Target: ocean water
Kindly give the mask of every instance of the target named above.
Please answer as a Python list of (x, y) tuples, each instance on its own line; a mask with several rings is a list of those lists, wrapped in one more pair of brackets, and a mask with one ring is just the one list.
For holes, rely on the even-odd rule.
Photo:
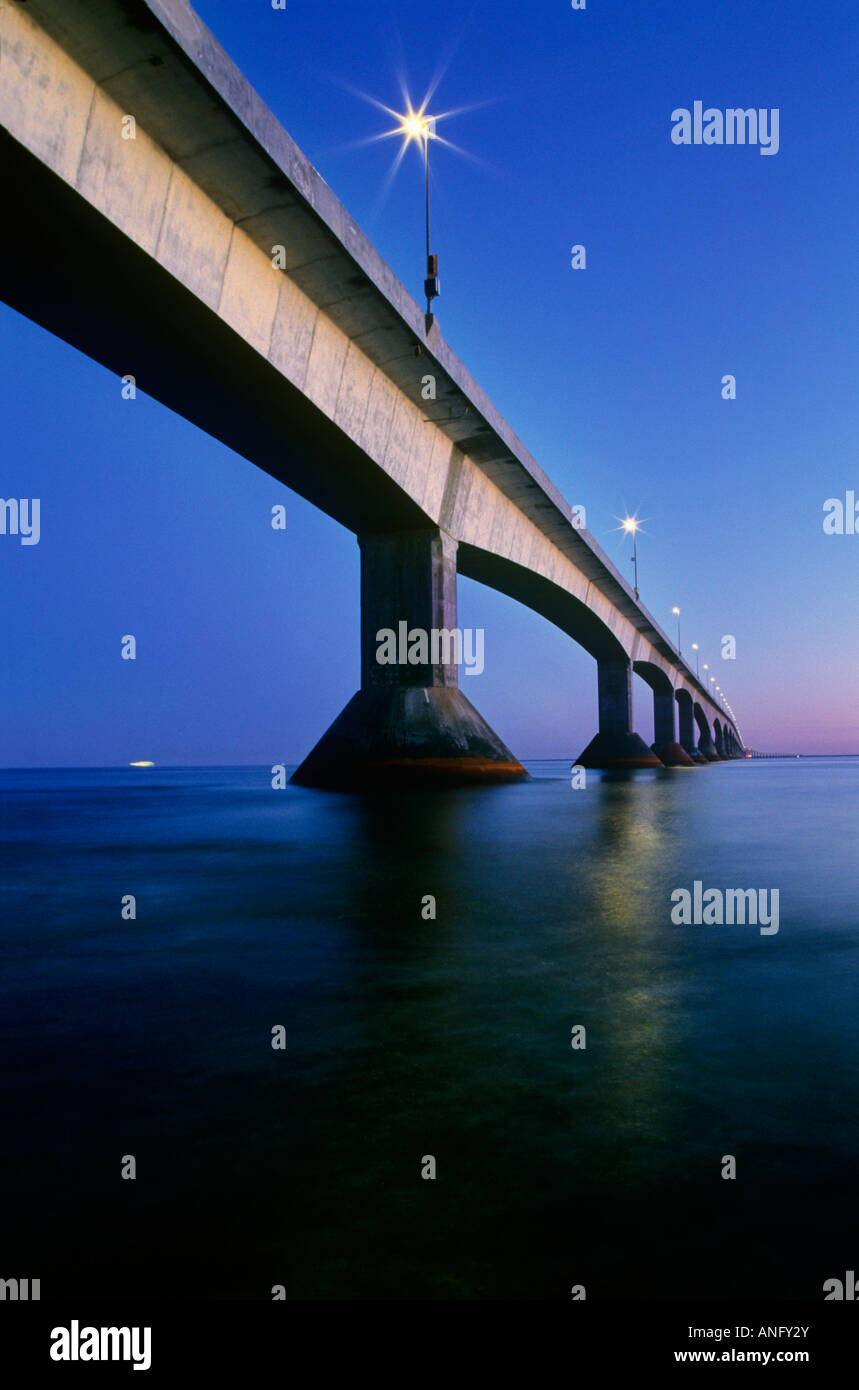
[[(616, 776), (589, 774), (587, 788), (572, 790), (567, 762), (531, 764), (529, 784), (366, 797), (272, 786), (269, 768), (11, 771), (2, 774), (5, 838), (0, 1033), (3, 1060), (0, 1233), (4, 1277), (41, 1277), (43, 1295), (267, 1299), (277, 1284), (294, 1300), (567, 1300), (577, 1284), (593, 1299), (822, 1298), (822, 1282), (859, 1266), (859, 890), (859, 758), (743, 762)], [(757, 926), (673, 925), (670, 893), (697, 881), (709, 887), (779, 890), (779, 932), (762, 936)], [(121, 919), (124, 894), (136, 896), (136, 920)], [(124, 1155), (136, 1158), (136, 1180), (121, 1179)], [(587, 1048), (571, 1047), (572, 1028), (585, 1027)], [(434, 921), (421, 915), (426, 894), (437, 902)], [(722, 1178), (725, 1155), (736, 1159), (736, 1178)], [(276, 1026), (285, 1028), (285, 1050), (270, 1045)], [(432, 1155), (436, 1178), (421, 1177)]]

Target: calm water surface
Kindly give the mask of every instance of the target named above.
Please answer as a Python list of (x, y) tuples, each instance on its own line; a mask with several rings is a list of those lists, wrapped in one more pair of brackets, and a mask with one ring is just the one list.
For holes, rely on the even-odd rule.
[[(267, 1299), (277, 1283), (294, 1299), (563, 1299), (581, 1282), (591, 1298), (820, 1297), (822, 1281), (859, 1266), (859, 1007), (859, 759), (747, 762), (590, 780), (586, 790), (571, 790), (567, 763), (533, 763), (528, 785), (371, 798), (272, 787), (268, 768), (4, 772), (6, 847), (0, 988), (3, 1142), (0, 1154), (2, 1276), (41, 1277), (43, 1292)], [(670, 893), (698, 879), (707, 887), (779, 889), (780, 928), (672, 926)], [(122, 895), (136, 895), (137, 921), (120, 919)], [(124, 1154), (137, 1157), (137, 1181), (120, 1180)], [(720, 1178), (725, 1154), (737, 1157), (737, 1181)], [(437, 1180), (421, 1180), (422, 1156), (436, 1157)], [(587, 1050), (570, 1049), (573, 1026), (587, 1028)], [(286, 1027), (286, 1052), (271, 1049), (271, 1028)], [(426, 894), (437, 898), (437, 920), (421, 918)]]

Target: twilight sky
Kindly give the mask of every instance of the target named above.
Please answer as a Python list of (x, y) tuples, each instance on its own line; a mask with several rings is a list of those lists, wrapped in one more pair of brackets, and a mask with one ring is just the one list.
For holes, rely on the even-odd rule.
[[(392, 123), (357, 91), (402, 110), (400, 76), (416, 102), (439, 76), (430, 111), (461, 110), (438, 128), (468, 156), (433, 145), (434, 248), (440, 256), (442, 334), (570, 502), (586, 505), (589, 530), (630, 579), (630, 546), (616, 519), (633, 510), (645, 521), (639, 545), (641, 599), (668, 633), (678, 604), (684, 652), (694, 640), (732, 702), (748, 745), (780, 751), (859, 752), (857, 621), (859, 535), (824, 535), (824, 501), (859, 489), (857, 458), (857, 11), (853, 0), (791, 6), (780, 0), (618, 4), (592, 0), (579, 12), (567, 0), (401, 3), (289, 0), (282, 12), (265, 0), (197, 0), (201, 16), (417, 299), (423, 283), (422, 169), (413, 148), (385, 192), (398, 142), (360, 143)], [(41, 541), (32, 547), (0, 535), (4, 620), (0, 762), (6, 766), (298, 762), (358, 687), (359, 555), (354, 537), (250, 464), (148, 398), (122, 402), (117, 378), (1, 305), (2, 496), (41, 498)], [(592, 658), (535, 614), (470, 581), (459, 579), (460, 625), (485, 628), (485, 672), (460, 684), (517, 757), (578, 756), (596, 730), (596, 670)], [(779, 108), (779, 149), (672, 144), (672, 110), (704, 106)], [(636, 678), (636, 729), (652, 740), (651, 694)], [(120, 661), (120, 637), (136, 634), (137, 661)], [(286, 505), (287, 531), (270, 529), (271, 506)], [(736, 636), (737, 660), (720, 659), (722, 635)], [(587, 269), (570, 269), (572, 245), (586, 245)], [(736, 376), (737, 400), (722, 400), (721, 378)]]

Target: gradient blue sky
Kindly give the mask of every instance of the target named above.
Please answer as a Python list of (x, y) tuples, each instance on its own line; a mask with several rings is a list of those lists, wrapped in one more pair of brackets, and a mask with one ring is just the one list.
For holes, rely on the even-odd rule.
[[(276, 12), (267, 0), (199, 0), (198, 11), (416, 298), (423, 278), (421, 167), (413, 149), (384, 196), (396, 143), (353, 145), (390, 122), (350, 87), (400, 109), (400, 76), (417, 100), (440, 73), (435, 110), (473, 106), (439, 127), (469, 158), (434, 145), (434, 239), (442, 275), (441, 332), (570, 502), (586, 505), (589, 529), (630, 578), (629, 542), (614, 528), (627, 509), (641, 515), (641, 598), (668, 632), (679, 604), (684, 650), (695, 640), (732, 702), (747, 742), (757, 748), (812, 752), (858, 752), (857, 537), (823, 535), (823, 501), (859, 487), (857, 461), (857, 10), (853, 0), (787, 5), (781, 0), (624, 4), (514, 3), (290, 3)], [(0, 536), (5, 623), (0, 761), (6, 765), (265, 763), (300, 760), (358, 686), (358, 551), (354, 537), (248, 463), (148, 398), (122, 402), (117, 378), (2, 306), (3, 496), (41, 497), (42, 541), (32, 548)], [(577, 756), (596, 730), (595, 663), (545, 620), (472, 582), (460, 579), (460, 625), (485, 628), (486, 670), (462, 688), (518, 756)], [(704, 105), (780, 108), (780, 153), (767, 158), (751, 147), (675, 147), (670, 139), (672, 109)], [(652, 738), (651, 696), (636, 678), (636, 728)], [(138, 637), (137, 662), (119, 660), (123, 633)], [(588, 270), (570, 269), (572, 244), (587, 245)], [(271, 531), (270, 508), (286, 504), (287, 532)], [(737, 660), (720, 660), (720, 637), (736, 635)], [(737, 376), (737, 401), (721, 400), (722, 374)]]

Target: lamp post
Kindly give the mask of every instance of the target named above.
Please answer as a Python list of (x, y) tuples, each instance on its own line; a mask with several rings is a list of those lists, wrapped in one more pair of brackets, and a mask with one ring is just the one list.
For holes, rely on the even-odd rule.
[(675, 606), (672, 609), (672, 614), (676, 616), (677, 620), (677, 647), (678, 655), (682, 655), (682, 650), (680, 644), (680, 611), (679, 607)]
[(430, 190), (429, 140), (436, 137), (436, 118), (425, 115), (422, 111), (415, 113), (410, 111), (408, 115), (401, 118), (400, 131), (409, 140), (415, 139), (423, 149), (425, 176), (426, 263), (426, 277), (424, 286), (427, 303), (427, 319), (431, 319), (431, 310), (432, 300), (440, 295), (440, 284), (438, 274), (438, 257), (431, 252)]
[(696, 678), (699, 678), (699, 644), (693, 642), (692, 649), (696, 655)]
[(626, 517), (623, 522), (623, 529), (628, 533), (632, 534), (633, 540), (633, 553), (632, 562), (634, 566), (634, 591), (636, 599), (639, 599), (637, 558), (637, 535), (638, 523), (636, 518)]

